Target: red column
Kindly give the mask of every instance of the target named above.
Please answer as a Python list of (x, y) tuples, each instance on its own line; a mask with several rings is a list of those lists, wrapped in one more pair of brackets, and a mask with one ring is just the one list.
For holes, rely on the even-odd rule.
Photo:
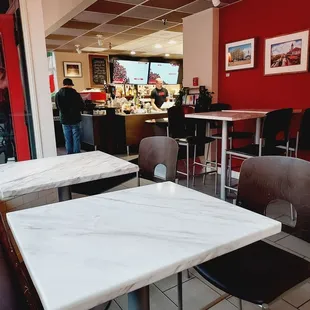
[(17, 158), (18, 161), (26, 160), (30, 160), (30, 154), (28, 132), (25, 120), (25, 106), (24, 95), (21, 77), (18, 52), (15, 41), (14, 26), (14, 20), (13, 15), (7, 14), (3, 15), (0, 15), (0, 33), (2, 38), (5, 66), (7, 76), (11, 110)]

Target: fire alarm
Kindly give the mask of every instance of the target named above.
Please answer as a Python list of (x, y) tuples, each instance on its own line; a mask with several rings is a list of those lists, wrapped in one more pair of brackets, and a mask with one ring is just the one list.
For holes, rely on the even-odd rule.
[(198, 86), (199, 85), (199, 81), (198, 77), (194, 77), (193, 80), (193, 86)]

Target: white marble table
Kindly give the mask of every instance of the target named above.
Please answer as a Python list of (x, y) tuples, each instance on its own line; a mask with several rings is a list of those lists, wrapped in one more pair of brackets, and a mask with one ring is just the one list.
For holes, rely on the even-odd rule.
[[(148, 285), (199, 264), (277, 233), (281, 231), (281, 223), (212, 197), (170, 182), (99, 195), (11, 213), (7, 215), (9, 225), (43, 304), (45, 310), (86, 310), (129, 292), (129, 310), (149, 310), (148, 291)], [(142, 303), (140, 297), (144, 297)]]
[(0, 165), (0, 200), (7, 200), (15, 197), (33, 192), (45, 190), (53, 188), (59, 188), (60, 200), (65, 200), (69, 198), (68, 186), (71, 185), (112, 177), (139, 172), (139, 167), (136, 165), (108, 154), (98, 151), (94, 152), (90, 152), (32, 160)]
[(198, 119), (211, 120), (222, 121), (221, 158), (221, 172), (220, 195), (221, 199), (225, 200), (226, 197), (225, 192), (226, 172), (227, 168), (226, 157), (227, 144), (228, 128), (227, 123), (236, 121), (245, 120), (256, 119), (256, 124), (255, 143), (259, 143), (261, 123), (261, 119), (266, 115), (262, 113), (250, 112), (243, 112), (235, 111), (227, 110), (229, 111), (209, 112), (186, 114), (185, 117), (187, 118)]

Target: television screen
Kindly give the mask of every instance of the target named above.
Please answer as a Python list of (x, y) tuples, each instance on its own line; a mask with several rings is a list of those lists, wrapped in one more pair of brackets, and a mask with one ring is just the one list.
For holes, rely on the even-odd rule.
[(163, 80), (163, 84), (176, 84), (178, 83), (179, 69), (179, 64), (165, 63), (156, 63), (152, 62), (150, 66), (149, 80), (149, 84), (155, 84), (157, 78), (161, 78)]
[(149, 62), (144, 62), (125, 60), (115, 60), (114, 62), (113, 75), (113, 83), (117, 84), (121, 83), (134, 84), (147, 84), (148, 71), (149, 67)]

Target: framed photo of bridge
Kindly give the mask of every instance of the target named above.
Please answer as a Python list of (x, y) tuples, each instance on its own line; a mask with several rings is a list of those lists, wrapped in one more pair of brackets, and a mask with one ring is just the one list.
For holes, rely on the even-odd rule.
[(308, 71), (308, 59), (309, 37), (309, 30), (304, 31), (286, 35), (284, 35), (268, 39), (266, 39), (265, 44), (265, 75), (280, 74), (291, 73), (304, 72)]
[(243, 69), (247, 69), (254, 68), (254, 62), (255, 44), (255, 40), (256, 39), (253, 38), (245, 40), (226, 44), (226, 71), (238, 70)]

